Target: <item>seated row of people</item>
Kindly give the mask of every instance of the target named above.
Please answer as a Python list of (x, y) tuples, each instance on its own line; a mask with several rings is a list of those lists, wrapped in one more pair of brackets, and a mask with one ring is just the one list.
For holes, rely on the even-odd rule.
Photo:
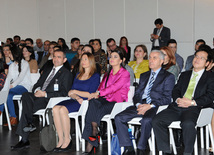
[[(92, 81), (94, 82), (98, 81), (97, 86), (95, 84), (90, 88), (94, 91), (87, 91), (82, 87), (78, 87), (79, 83), (90, 80), (95, 75), (99, 77), (99, 73), (95, 73), (96, 68), (95, 65), (95, 59), (93, 55), (88, 53), (81, 54), (78, 70), (73, 78), (69, 70), (65, 71), (63, 64), (67, 61), (65, 53), (60, 49), (53, 51), (52, 67), (51, 65), (45, 68), (38, 82), (34, 85), (32, 93), (24, 93), (22, 98), (23, 108), (21, 120), (17, 129), (17, 133), (22, 136), (22, 140), (16, 145), (12, 147), (14, 149), (29, 146), (28, 136), (32, 128), (32, 117), (33, 113), (40, 109), (45, 108), (50, 98), (52, 97), (68, 95), (74, 99), (58, 104), (54, 109), (55, 119), (57, 125), (58, 131), (61, 135), (59, 143), (57, 145), (55, 151), (63, 151), (69, 149), (71, 145), (71, 141), (68, 137), (69, 128), (64, 124), (61, 125), (63, 119), (59, 113), (64, 110), (68, 122), (68, 113), (73, 110), (78, 110), (82, 101), (82, 97), (89, 98), (89, 107), (86, 116), (86, 126), (83, 133), (83, 138), (88, 141), (87, 148), (87, 153), (91, 152), (92, 148), (98, 146), (98, 127), (101, 119), (104, 115), (110, 113), (115, 103), (126, 101), (130, 84), (130, 73), (124, 68), (125, 54), (124, 49), (120, 48), (117, 48), (113, 51), (111, 51), (109, 60), (110, 66), (109, 71), (105, 74), (97, 92), (94, 87), (98, 87), (99, 83), (99, 78)], [(170, 103), (172, 89), (173, 89), (176, 77), (172, 74), (166, 71), (171, 69), (175, 76), (178, 74), (180, 70), (174, 71), (176, 67), (175, 59), (169, 48), (165, 47), (163, 49), (151, 52), (149, 58), (149, 68), (152, 70), (142, 74), (141, 73), (140, 84), (133, 99), (135, 106), (135, 111), (127, 109), (128, 113), (133, 114), (130, 117), (142, 116), (143, 118), (147, 118), (147, 114), (149, 115), (147, 119), (143, 119), (142, 124), (146, 125), (146, 135), (138, 146), (139, 152), (143, 152), (145, 149), (144, 144), (147, 139), (152, 126), (151, 125), (152, 118), (155, 116), (158, 106)], [(205, 73), (204, 68), (210, 64), (211, 60), (210, 55), (212, 55), (207, 48), (200, 48), (195, 54), (193, 61), (193, 65), (196, 69), (195, 72), (203, 71), (202, 74)], [(16, 55), (13, 55), (15, 63), (12, 63), (8, 74), (9, 78), (11, 68), (14, 68), (14, 79), (18, 78), (25, 69), (25, 65), (30, 70), (29, 64), (25, 61)], [(197, 100), (203, 93), (192, 101), (190, 96), (189, 100), (181, 95), (179, 100), (175, 102), (181, 107), (188, 108), (186, 107), (201, 105), (201, 100)], [(134, 152), (132, 148), (122, 140), (121, 146), (126, 146), (125, 153)], [(10, 87), (13, 88), (19, 89), (17, 83), (9, 79)], [(123, 116), (123, 112), (115, 117), (116, 125), (121, 123), (119, 115)], [(54, 85), (56, 78), (59, 86), (59, 90), (54, 90)], [(92, 51), (92, 49), (89, 44), (83, 48), (82, 51), (88, 49)], [(212, 90), (209, 90), (208, 97), (211, 99)], [(119, 129), (122, 125), (117, 128), (118, 132), (127, 130), (125, 129)], [(94, 74), (89, 76), (89, 71), (94, 70)], [(25, 92), (25, 87), (21, 85), (20, 89)], [(186, 92), (189, 81), (187, 85), (182, 91)], [(69, 90), (72, 84), (74, 78), (72, 89), (70, 92)], [(121, 121), (128, 121), (124, 117)], [(205, 89), (211, 88), (207, 86)], [(61, 136), (66, 134), (66, 137)], [(167, 153), (168, 150), (163, 150)], [(60, 115), (58, 119), (57, 114)]]

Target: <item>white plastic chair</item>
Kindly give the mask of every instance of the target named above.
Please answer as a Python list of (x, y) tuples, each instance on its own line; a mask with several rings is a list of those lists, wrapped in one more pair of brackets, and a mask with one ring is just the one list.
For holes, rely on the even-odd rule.
[[(4, 104), (5, 111), (8, 124), (8, 127), (10, 131), (11, 129), (11, 125), (9, 115), (6, 101), (7, 101), (8, 94), (9, 90), (4, 90), (0, 91), (0, 105), (3, 104)], [(3, 112), (0, 116), (0, 125), (4, 124), (3, 123), (3, 119), (2, 121), (3, 117)]]
[[(105, 121), (107, 124), (107, 128), (108, 150), (108, 154), (110, 155), (111, 153), (111, 135), (114, 134), (113, 127), (111, 120), (114, 119), (115, 115), (126, 109), (127, 107), (133, 105), (132, 100), (132, 99), (134, 95), (135, 88), (134, 86), (130, 86), (130, 89), (128, 93), (128, 102), (124, 102), (118, 103), (115, 104), (113, 109), (112, 110), (111, 114), (105, 115), (101, 120), (101, 121)], [(85, 141), (86, 140), (82, 139), (82, 151), (85, 151)], [(84, 124), (82, 124), (82, 129), (84, 129)], [(100, 144), (102, 144), (102, 139), (100, 139)], [(83, 120), (85, 116), (82, 116)], [(84, 123), (84, 121), (81, 122)]]
[[(155, 136), (152, 128), (151, 133), (151, 139), (150, 137), (148, 141), (150, 149), (151, 150), (153, 155), (155, 155)], [(144, 118), (140, 117), (137, 117), (135, 118), (134, 118), (130, 121), (128, 122), (129, 126), (129, 128), (133, 129), (132, 130), (132, 134), (134, 134), (134, 125), (141, 125), (140, 121), (142, 121), (140, 120)], [(164, 106), (159, 106), (158, 111), (157, 109), (157, 113), (158, 113), (167, 108), (169, 106), (167, 105), (162, 105)], [(137, 147), (136, 148), (136, 143), (135, 139), (132, 140), (133, 144), (135, 150)]]
[[(73, 112), (68, 114), (69, 118), (71, 118), (75, 119), (75, 123), (76, 139), (76, 151), (79, 151), (80, 149), (79, 141), (80, 142), (82, 142), (82, 136), (79, 123), (78, 119), (80, 115), (81, 117), (82, 115), (82, 130), (84, 127), (85, 116), (88, 106), (88, 101), (86, 100), (84, 100), (80, 107), (79, 111), (77, 112)], [(70, 99), (70, 97), (53, 97), (55, 98), (51, 98), (46, 108), (52, 108), (57, 104), (62, 101)], [(44, 110), (42, 109), (44, 111), (40, 111), (44, 113), (45, 112), (45, 108)], [(47, 121), (48, 123), (48, 119), (46, 116)], [(44, 117), (45, 119), (45, 116)]]
[[(203, 128), (205, 125), (206, 129), (206, 149), (210, 148), (209, 147), (209, 141), (208, 132), (209, 134), (212, 146), (213, 151), (214, 149), (214, 141), (212, 131), (211, 125), (211, 121), (213, 113), (213, 109), (211, 108), (205, 108), (203, 109), (202, 109), (199, 115), (196, 126), (195, 128), (199, 127), (201, 132), (201, 145), (202, 149), (204, 147), (204, 143)], [(177, 154), (176, 148), (173, 135), (172, 129), (181, 129), (180, 124), (182, 122), (178, 121), (175, 121), (171, 123), (168, 128), (169, 128), (169, 133), (170, 139), (172, 143), (173, 149), (174, 154)], [(194, 146), (194, 154), (197, 155), (198, 155), (197, 139), (197, 135), (196, 134), (196, 138)], [(158, 153), (161, 154), (161, 153), (162, 152)]]
[[(13, 100), (16, 100), (18, 102), (19, 112), (19, 120), (21, 118), (22, 108), (21, 99), (22, 95), (14, 95)], [(38, 73), (31, 73), (31, 80), (32, 88), (33, 86), (38, 80), (40, 76), (40, 74)], [(41, 121), (42, 121), (41, 117), (40, 120)], [(32, 89), (31, 87), (30, 91)]]

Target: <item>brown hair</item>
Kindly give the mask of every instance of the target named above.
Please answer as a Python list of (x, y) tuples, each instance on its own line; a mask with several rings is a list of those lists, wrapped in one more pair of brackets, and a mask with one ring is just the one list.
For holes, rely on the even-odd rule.
[[(145, 45), (141, 44), (139, 45), (137, 45), (134, 50), (134, 54), (136, 50), (139, 46), (140, 47), (143, 49), (144, 53), (146, 53), (145, 57), (142, 59), (147, 60), (148, 60), (148, 54), (147, 47)], [(134, 55), (134, 59), (136, 62), (136, 57)]]
[(88, 55), (87, 56), (89, 60), (90, 68), (89, 79), (96, 71), (96, 64), (95, 59), (93, 55), (94, 54), (92, 54), (88, 52), (84, 53), (83, 53), (80, 60), (79, 73), (77, 77), (79, 79), (82, 77), (85, 72), (85, 70), (82, 66), (81, 64), (81, 60), (84, 55)]
[(126, 39), (126, 47), (128, 47), (128, 39), (124, 36), (123, 35), (120, 39), (119, 45), (121, 48), (122, 44), (122, 39)]
[(172, 66), (176, 64), (176, 60), (175, 56), (170, 48), (166, 46), (162, 47), (159, 49), (165, 51), (168, 57), (169, 57), (169, 61), (165, 69), (167, 70)]

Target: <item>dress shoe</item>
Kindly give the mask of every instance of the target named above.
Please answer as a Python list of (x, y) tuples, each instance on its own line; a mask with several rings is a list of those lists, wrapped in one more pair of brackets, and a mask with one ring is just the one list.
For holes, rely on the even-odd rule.
[(26, 132), (33, 132), (35, 129), (36, 131), (36, 129), (35, 125), (34, 125), (30, 123), (25, 127), (24, 126), (23, 131)]
[(135, 155), (135, 151), (134, 150), (130, 151), (127, 149), (125, 149), (122, 155)]
[(30, 142), (29, 141), (25, 142), (23, 142), (22, 140), (18, 142), (15, 146), (11, 146), (12, 151), (13, 150), (18, 149), (28, 148), (30, 146)]
[(62, 146), (58, 147), (55, 147), (53, 150), (53, 152), (59, 152), (59, 151), (61, 147)]
[[(18, 123), (17, 118), (15, 117), (10, 117), (10, 120), (11, 126), (16, 126)], [(7, 123), (5, 124), (4, 125), (4, 126), (8, 126), (8, 123)]]
[[(96, 147), (93, 146), (90, 152), (84, 152), (81, 154), (86, 155), (90, 155), (94, 153), (95, 155), (96, 151)], [(94, 151), (94, 152), (93, 153), (93, 151)]]
[(145, 150), (137, 149), (137, 155), (145, 155)]
[(58, 152), (65, 152), (71, 149), (72, 144), (72, 140), (71, 139), (69, 145), (65, 148), (61, 148), (61, 146), (58, 150)]

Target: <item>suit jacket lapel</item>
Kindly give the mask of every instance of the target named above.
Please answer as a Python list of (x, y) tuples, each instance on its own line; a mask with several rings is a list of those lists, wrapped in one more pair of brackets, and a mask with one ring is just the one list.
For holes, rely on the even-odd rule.
[(162, 73), (164, 73), (164, 69), (162, 68), (158, 74), (153, 84), (152, 89), (156, 87), (157, 87), (157, 86), (163, 78), (164, 74)]
[(55, 83), (55, 79), (57, 79), (60, 75), (62, 71), (63, 65), (54, 76), (52, 80), (50, 81), (49, 86), (51, 83)]
[(206, 82), (207, 77), (207, 73), (208, 72), (204, 71), (199, 81), (198, 82), (198, 83), (195, 90), (194, 97), (194, 98), (198, 96), (200, 96), (201, 89), (203, 89), (204, 82), (205, 84)]

